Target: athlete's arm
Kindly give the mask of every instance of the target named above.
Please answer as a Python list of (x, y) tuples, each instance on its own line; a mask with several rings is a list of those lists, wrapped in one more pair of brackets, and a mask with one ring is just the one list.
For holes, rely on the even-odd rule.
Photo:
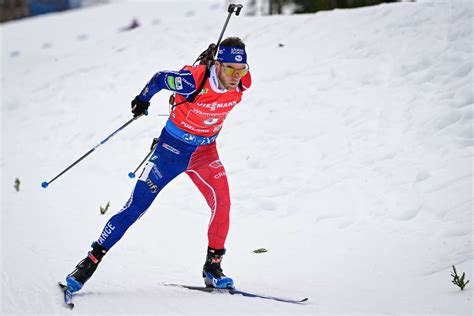
[(154, 95), (163, 89), (165, 89), (182, 95), (186, 97), (196, 91), (196, 84), (192, 74), (189, 70), (184, 69), (178, 72), (174, 71), (161, 71), (155, 74), (147, 84), (138, 96), (142, 101), (149, 102)]

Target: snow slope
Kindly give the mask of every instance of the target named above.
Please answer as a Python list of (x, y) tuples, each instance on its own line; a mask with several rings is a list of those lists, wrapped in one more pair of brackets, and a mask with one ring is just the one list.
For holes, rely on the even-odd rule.
[[(233, 17), (225, 34), (241, 36), (247, 44), (254, 85), (230, 117), (217, 143), (230, 180), (233, 202), (231, 227), (223, 266), (240, 288), (267, 294), (298, 298), (308, 296), (311, 302), (303, 306), (225, 295), (211, 295), (164, 287), (163, 282), (199, 284), (206, 245), (206, 229), (210, 214), (203, 198), (184, 174), (165, 188), (145, 215), (108, 254), (92, 279), (76, 298), (76, 308), (71, 312), (65, 309), (55, 282), (63, 279), (84, 256), (106, 222), (126, 201), (135, 183), (126, 177), (146, 155), (152, 138), (158, 136), (166, 118), (168, 92), (154, 97), (150, 115), (132, 124), (45, 190), (40, 187), (130, 118), (129, 102), (156, 71), (177, 68), (193, 61), (209, 43), (216, 40), (226, 16), (224, 1), (120, 1), (107, 5), (1, 24), (1, 161), (1, 315), (40, 314), (120, 314), (193, 315), (214, 313), (290, 315), (307, 314), (452, 314), (473, 315), (472, 283), (462, 292), (451, 283), (450, 269), (452, 265), (472, 279), (473, 195), (472, 185), (473, 133), (473, 10), (471, 1), (424, 1), (294, 16)], [(118, 31), (137, 16), (143, 26), (128, 32)], [(110, 201), (111, 210), (103, 216), (98, 209)], [(13, 188), (15, 178), (22, 180), (19, 193)], [(253, 249), (268, 248), (265, 254), (253, 254)]]

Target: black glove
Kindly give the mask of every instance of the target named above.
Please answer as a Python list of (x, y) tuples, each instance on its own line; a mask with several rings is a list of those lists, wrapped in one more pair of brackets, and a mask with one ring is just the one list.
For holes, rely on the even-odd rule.
[(137, 117), (143, 115), (148, 115), (148, 107), (150, 106), (150, 102), (142, 101), (137, 95), (131, 102), (132, 111), (131, 111), (134, 115), (134, 117)]

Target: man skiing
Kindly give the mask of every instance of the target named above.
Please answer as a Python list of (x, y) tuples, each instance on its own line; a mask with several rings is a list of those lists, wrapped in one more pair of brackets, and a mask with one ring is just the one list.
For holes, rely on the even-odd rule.
[(207, 254), (202, 273), (206, 286), (220, 288), (234, 288), (234, 281), (224, 274), (221, 265), (222, 258), (225, 253), (225, 243), (229, 227), (230, 196), (228, 183), (224, 167), (219, 158), (216, 147), (216, 139), (228, 114), (241, 100), (243, 92), (251, 86), (251, 78), (244, 43), (240, 38), (231, 37), (222, 41), (218, 48), (217, 59), (213, 60), (214, 53), (208, 55), (208, 65), (186, 66), (180, 71), (161, 71), (156, 73), (131, 103), (134, 117), (146, 115), (152, 97), (162, 89), (171, 90), (174, 94), (173, 106), (168, 120), (162, 131), (154, 151), (137, 181), (131, 196), (125, 206), (107, 222), (97, 241), (93, 242), (92, 249), (66, 278), (68, 290), (72, 292), (79, 291), (94, 272), (104, 256), (122, 237), (126, 231), (150, 206), (160, 191), (172, 180), (181, 173), (186, 172), (205, 198), (211, 210), (211, 217), (208, 229), (208, 243)]

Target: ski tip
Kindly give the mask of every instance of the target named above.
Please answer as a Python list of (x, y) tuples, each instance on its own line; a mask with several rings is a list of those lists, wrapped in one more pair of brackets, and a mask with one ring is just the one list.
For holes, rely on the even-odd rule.
[(63, 292), (64, 294), (64, 303), (65, 303), (67, 308), (72, 309), (74, 308), (74, 304), (72, 301), (72, 291), (71, 293), (69, 289), (68, 291), (68, 286), (65, 284), (59, 281), (58, 284), (58, 285)]

